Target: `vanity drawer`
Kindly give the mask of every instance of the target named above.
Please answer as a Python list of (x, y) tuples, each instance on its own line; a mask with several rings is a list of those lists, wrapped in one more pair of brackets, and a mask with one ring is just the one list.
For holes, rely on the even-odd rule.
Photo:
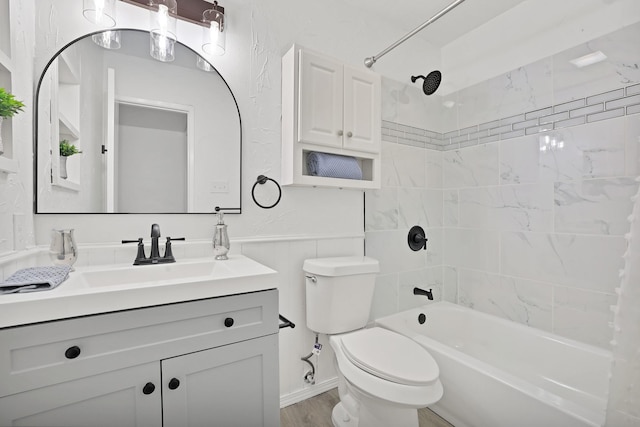
[(278, 298), (277, 289), (258, 292), (131, 310), (10, 328), (0, 330), (0, 397), (40, 387), (100, 373), (228, 344), (278, 332)]

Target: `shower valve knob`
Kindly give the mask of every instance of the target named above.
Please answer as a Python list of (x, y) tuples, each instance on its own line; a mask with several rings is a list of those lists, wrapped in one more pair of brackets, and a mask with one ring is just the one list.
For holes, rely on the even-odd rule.
[(423, 228), (416, 225), (411, 228), (407, 238), (409, 247), (414, 251), (426, 250), (427, 243), (428, 239), (426, 238), (426, 234)]

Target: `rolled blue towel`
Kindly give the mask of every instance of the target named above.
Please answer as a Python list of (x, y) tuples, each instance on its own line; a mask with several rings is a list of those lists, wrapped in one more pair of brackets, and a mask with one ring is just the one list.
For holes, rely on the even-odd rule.
[(0, 283), (0, 294), (19, 293), (33, 292), (51, 289), (55, 288), (67, 278), (72, 266), (64, 265), (62, 266), (33, 267), (22, 269), (15, 272), (2, 283)]
[(355, 157), (333, 154), (317, 152), (309, 152), (307, 155), (307, 169), (310, 175), (317, 176), (360, 180), (362, 179), (362, 171)]

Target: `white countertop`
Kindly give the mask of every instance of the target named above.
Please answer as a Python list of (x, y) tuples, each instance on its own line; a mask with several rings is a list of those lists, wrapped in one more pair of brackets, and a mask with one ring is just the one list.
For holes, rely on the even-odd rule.
[[(79, 267), (72, 271), (67, 279), (55, 289), (29, 293), (0, 295), (0, 328), (81, 316), (199, 299), (210, 298), (277, 288), (276, 271), (242, 255), (231, 255), (228, 260), (197, 259), (179, 260), (175, 263), (138, 266), (127, 264), (103, 266)], [(123, 283), (130, 279), (131, 283)]]

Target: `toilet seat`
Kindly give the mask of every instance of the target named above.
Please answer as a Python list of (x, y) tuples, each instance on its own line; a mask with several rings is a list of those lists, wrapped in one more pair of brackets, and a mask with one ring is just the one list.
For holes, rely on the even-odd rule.
[(379, 378), (399, 384), (419, 386), (429, 385), (439, 377), (438, 365), (426, 349), (407, 337), (379, 327), (374, 327), (343, 335), (341, 341), (341, 345), (348, 360), (362, 370)]
[(345, 355), (349, 361), (364, 371), (381, 379), (400, 384), (421, 386), (428, 385), (437, 379), (440, 374), (438, 365), (429, 352), (416, 342), (404, 336), (386, 329), (375, 327), (347, 334), (342, 337), (341, 342)]
[[(365, 329), (339, 335), (332, 335), (329, 340), (334, 351), (338, 368), (344, 379), (366, 394), (403, 407), (420, 408), (428, 406), (438, 401), (443, 396), (443, 388), (439, 378), (439, 369), (435, 361), (426, 349), (413, 342), (408, 338), (391, 331), (379, 332), (383, 328), (370, 328), (377, 330), (373, 332), (364, 332), (371, 329)], [(398, 367), (406, 360), (411, 360), (412, 355), (407, 359), (400, 353), (391, 347), (405, 339), (418, 346), (418, 349), (407, 343), (410, 350), (406, 354), (411, 354), (417, 358), (410, 362), (416, 372), (421, 372), (421, 368), (416, 368), (417, 360), (422, 359), (421, 363), (427, 366), (427, 370), (414, 377), (407, 378), (407, 374), (411, 369), (404, 370)], [(370, 351), (372, 358), (365, 355), (368, 344), (364, 343), (366, 337), (371, 339), (374, 351)], [(389, 338), (389, 334), (397, 335), (401, 339)], [(344, 342), (346, 340), (350, 350), (346, 350)], [(354, 335), (362, 338), (352, 339)], [(401, 348), (408, 348), (401, 343)], [(429, 376), (432, 381), (426, 381)]]

